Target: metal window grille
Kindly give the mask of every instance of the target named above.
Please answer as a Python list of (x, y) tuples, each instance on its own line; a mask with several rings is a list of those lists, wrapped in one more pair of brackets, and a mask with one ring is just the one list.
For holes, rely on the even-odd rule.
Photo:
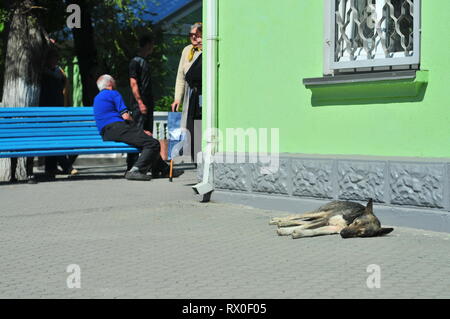
[(325, 50), (327, 60), (325, 67), (329, 73), (360, 69), (364, 70), (393, 68), (417, 68), (420, 62), (420, 0), (326, 0), (326, 29), (325, 38), (327, 48)]

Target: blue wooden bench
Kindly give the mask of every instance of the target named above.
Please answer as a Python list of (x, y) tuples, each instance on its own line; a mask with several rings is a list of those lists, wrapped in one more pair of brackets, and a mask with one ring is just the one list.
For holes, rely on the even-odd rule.
[(104, 142), (101, 137), (96, 127), (92, 107), (27, 107), (25, 108), (0, 108), (0, 158), (70, 155), (120, 153), (137, 153), (139, 150), (124, 143), (112, 142)]

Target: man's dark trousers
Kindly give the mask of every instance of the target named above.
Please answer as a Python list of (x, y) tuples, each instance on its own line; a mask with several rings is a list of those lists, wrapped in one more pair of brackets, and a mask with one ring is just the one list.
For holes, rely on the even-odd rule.
[[(132, 104), (130, 108), (130, 113), (135, 122), (138, 127), (144, 130), (154, 133), (153, 130), (154, 120), (153, 107), (147, 109), (147, 114), (142, 114), (136, 102)], [(138, 154), (130, 153), (127, 156), (127, 170), (130, 170), (137, 160)]]
[(125, 121), (121, 121), (112, 123), (104, 127), (101, 134), (104, 141), (110, 141), (123, 142), (132, 146), (142, 149), (142, 151), (134, 166), (138, 168), (141, 173), (145, 174), (150, 168), (153, 171), (163, 171), (167, 168), (167, 164), (160, 158), (160, 144), (158, 140), (148, 135), (140, 128), (136, 124)]

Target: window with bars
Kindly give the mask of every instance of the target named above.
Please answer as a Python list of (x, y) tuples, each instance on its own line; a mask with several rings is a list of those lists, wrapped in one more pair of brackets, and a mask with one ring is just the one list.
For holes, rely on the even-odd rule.
[(420, 62), (420, 0), (325, 0), (325, 51), (324, 74), (335, 74), (387, 70), (418, 69)]

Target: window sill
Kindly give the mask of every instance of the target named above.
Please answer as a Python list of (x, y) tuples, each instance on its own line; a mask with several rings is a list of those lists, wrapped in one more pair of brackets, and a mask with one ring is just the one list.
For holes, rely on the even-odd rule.
[(389, 103), (419, 101), (423, 100), (428, 82), (428, 71), (406, 70), (408, 71), (399, 71), (344, 75), (330, 76), (319, 78), (313, 78), (303, 79), (303, 83), (307, 89), (310, 89), (312, 93), (311, 101), (313, 106), (334, 105), (366, 104)]

